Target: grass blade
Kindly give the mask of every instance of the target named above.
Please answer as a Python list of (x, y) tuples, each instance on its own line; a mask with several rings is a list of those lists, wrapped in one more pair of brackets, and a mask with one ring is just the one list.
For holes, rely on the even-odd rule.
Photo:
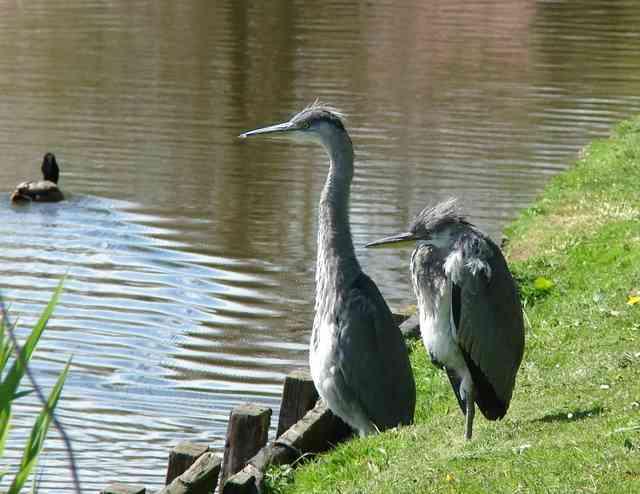
[(8, 404), (0, 409), (0, 458), (4, 457), (4, 450), (10, 427), (11, 413), (11, 408), (9, 404)]
[(53, 419), (53, 411), (57, 404), (67, 377), (71, 361), (70, 358), (50, 394), (45, 408), (40, 413), (34, 425), (28, 442), (25, 448), (19, 470), (7, 494), (18, 494), (24, 485), (33, 468), (37, 462), (38, 456), (42, 449), (48, 430)]
[(18, 358), (16, 358), (4, 381), (0, 385), (0, 397), (6, 398), (14, 396), (21, 380), (24, 375), (26, 364), (29, 360), (41, 336), (44, 329), (56, 306), (62, 291), (64, 281), (66, 277), (63, 277), (56, 288), (49, 302), (37, 323), (21, 349)]

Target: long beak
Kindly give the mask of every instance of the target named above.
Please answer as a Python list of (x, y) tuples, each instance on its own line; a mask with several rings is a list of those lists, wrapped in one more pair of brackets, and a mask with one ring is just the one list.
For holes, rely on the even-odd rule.
[(404, 247), (416, 241), (417, 239), (414, 233), (410, 232), (406, 232), (391, 236), (380, 239), (366, 244), (365, 248), (379, 248), (388, 247), (397, 248)]
[(265, 134), (280, 133), (294, 130), (297, 128), (290, 122), (285, 122), (277, 124), (257, 129), (245, 132), (239, 135), (239, 138), (246, 138), (255, 135), (261, 134)]

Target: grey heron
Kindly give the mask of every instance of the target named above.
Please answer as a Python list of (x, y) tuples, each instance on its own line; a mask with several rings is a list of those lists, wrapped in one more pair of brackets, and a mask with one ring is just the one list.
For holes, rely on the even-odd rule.
[(64, 200), (64, 195), (57, 185), (60, 171), (55, 157), (53, 153), (47, 152), (44, 156), (41, 169), (43, 176), (43, 180), (39, 181), (30, 181), (19, 184), (11, 195), (11, 201), (16, 203), (33, 201), (38, 202), (58, 202)]
[(415, 385), (406, 346), (389, 308), (374, 282), (363, 272), (355, 254), (350, 230), (349, 215), (350, 188), (354, 170), (354, 156), (352, 142), (344, 126), (343, 115), (331, 107), (316, 102), (285, 122), (243, 133), (240, 137), (266, 135), (319, 143), (324, 147), (330, 159), (328, 175), (320, 198), (317, 245), (315, 314), (309, 352), (310, 371), (318, 393), (332, 411), (358, 432), (362, 436), (412, 422), (415, 408)]
[(411, 257), (410, 272), (418, 306), (422, 339), (433, 363), (446, 371), (461, 409), (465, 417), (465, 439), (471, 439), (476, 403), (487, 419), (494, 420), (504, 417), (509, 406), (524, 348), (524, 331), (522, 310), (516, 286), (500, 249), (492, 240), (464, 218), (458, 210), (455, 199), (449, 199), (434, 206), (425, 208), (417, 215), (408, 232), (399, 234), (372, 242), (366, 247), (397, 246), (409, 242), (416, 245)]

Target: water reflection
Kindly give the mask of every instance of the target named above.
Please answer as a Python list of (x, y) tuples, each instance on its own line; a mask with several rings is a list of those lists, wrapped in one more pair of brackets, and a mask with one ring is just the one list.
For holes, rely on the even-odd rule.
[[(591, 138), (605, 134), (611, 123), (639, 109), (640, 40), (636, 35), (640, 8), (632, 1), (443, 1), (390, 3), (330, 1), (311, 6), (305, 1), (73, 2), (5, 2), (0, 8), (0, 192), (0, 289), (21, 321), (21, 335), (33, 323), (62, 273), (69, 272), (65, 292), (33, 364), (47, 387), (71, 352), (75, 365), (65, 391), (60, 414), (76, 444), (83, 481), (93, 491), (110, 479), (159, 485), (170, 445), (185, 438), (221, 447), (227, 414), (233, 405), (251, 398), (277, 407), (281, 376), (291, 368), (305, 365), (313, 295), (316, 205), (327, 168), (322, 150), (283, 144), (241, 143), (235, 139), (240, 130), (283, 119), (318, 97), (345, 110), (356, 150), (357, 167), (352, 196), (352, 231), (360, 260), (393, 306), (413, 300), (407, 276), (408, 251), (370, 253), (360, 248), (368, 241), (401, 229), (428, 200), (460, 195), (472, 219), (497, 238), (503, 224), (530, 201), (550, 176), (567, 166), (577, 150)], [(10, 208), (7, 193), (19, 182), (38, 175), (43, 152), (54, 151), (62, 167), (62, 188), (71, 198), (63, 204)], [(43, 490), (50, 491), (69, 488), (60, 442), (54, 436), (44, 461)], [(17, 412), (18, 425), (9, 447), (14, 459), (36, 404), (27, 401)]]

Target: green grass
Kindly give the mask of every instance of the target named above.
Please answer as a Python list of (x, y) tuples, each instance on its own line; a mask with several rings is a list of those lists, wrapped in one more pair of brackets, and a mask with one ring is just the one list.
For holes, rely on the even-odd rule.
[(610, 139), (592, 143), (571, 170), (555, 178), (535, 204), (527, 210), (507, 229), (510, 266), (519, 282), (527, 319), (526, 349), (509, 414), (500, 422), (488, 422), (478, 413), (472, 443), (463, 441), (463, 420), (444, 373), (433, 368), (419, 343), (411, 355), (419, 393), (415, 426), (348, 442), (292, 473), (272, 471), (272, 491), (287, 493), (545, 493), (640, 493), (640, 303), (632, 303), (640, 292), (640, 118), (619, 125)]

